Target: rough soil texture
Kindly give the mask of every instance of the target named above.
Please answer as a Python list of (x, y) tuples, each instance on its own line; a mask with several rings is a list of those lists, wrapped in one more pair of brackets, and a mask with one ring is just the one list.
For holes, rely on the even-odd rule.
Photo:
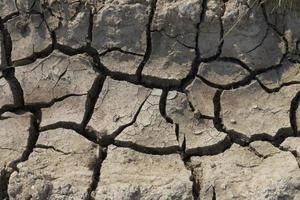
[(0, 0), (0, 200), (168, 200), (300, 200), (300, 112), (299, 108), (300, 96), (300, 5), (296, 4), (290, 9), (275, 7), (273, 2), (257, 0), (51, 0)]

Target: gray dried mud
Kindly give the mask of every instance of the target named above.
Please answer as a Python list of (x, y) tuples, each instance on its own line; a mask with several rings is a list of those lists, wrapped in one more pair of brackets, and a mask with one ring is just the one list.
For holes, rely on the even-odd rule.
[(270, 1), (224, 0), (63, 0), (0, 0), (0, 199), (7, 200), (136, 200), (191, 200), (264, 200), (300, 200), (300, 113), (299, 109), (300, 95), (300, 13), (297, 2), (292, 8), (275, 7)]

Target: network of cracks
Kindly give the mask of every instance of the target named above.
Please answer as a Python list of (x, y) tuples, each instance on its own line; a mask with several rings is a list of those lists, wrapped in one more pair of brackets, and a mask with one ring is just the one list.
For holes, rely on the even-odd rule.
[[(226, 39), (223, 25), (222, 16), (219, 16), (219, 43), (214, 55), (207, 57), (202, 56), (199, 46), (199, 37), (201, 24), (204, 20), (208, 2), (205, 0), (201, 1), (201, 11), (196, 27), (195, 42), (193, 47), (187, 46), (194, 51), (194, 56), (188, 73), (182, 79), (169, 79), (143, 74), (144, 69), (149, 61), (153, 50), (153, 42), (152, 33), (159, 30), (152, 30), (152, 25), (156, 9), (157, 0), (153, 0), (150, 4), (145, 32), (145, 40), (146, 48), (143, 54), (126, 51), (119, 47), (113, 47), (101, 52), (93, 47), (94, 10), (90, 7), (89, 14), (89, 25), (85, 45), (77, 48), (58, 43), (56, 32), (50, 28), (44, 15), (52, 9), (45, 7), (41, 10), (29, 9), (26, 14), (39, 16), (46, 27), (51, 39), (51, 43), (46, 48), (20, 60), (12, 60), (12, 54), (13, 44), (10, 33), (6, 27), (7, 22), (21, 15), (23, 11), (16, 11), (0, 18), (1, 43), (1, 68), (2, 74), (1, 79), (5, 79), (9, 86), (13, 99), (13, 103), (4, 105), (0, 108), (1, 120), (5, 121), (9, 119), (5, 114), (10, 112), (19, 115), (30, 113), (30, 122), (26, 147), (18, 158), (10, 162), (1, 170), (0, 185), (0, 199), (8, 199), (8, 185), (12, 174), (19, 171), (18, 165), (28, 160), (35, 149), (50, 149), (66, 154), (68, 154), (52, 146), (37, 143), (42, 133), (52, 130), (62, 129), (71, 130), (95, 144), (98, 150), (97, 155), (91, 167), (93, 171), (90, 184), (83, 199), (93, 199), (93, 193), (99, 186), (102, 164), (107, 157), (109, 147), (126, 148), (145, 154), (156, 155), (160, 156), (178, 154), (186, 168), (191, 172), (192, 189), (194, 199), (199, 199), (199, 186), (191, 161), (191, 157), (197, 157), (217, 155), (223, 153), (235, 144), (245, 147), (256, 141), (266, 141), (278, 148), (287, 137), (299, 137), (297, 122), (297, 111), (300, 99), (300, 90), (292, 98), (289, 107), (289, 127), (281, 127), (274, 136), (267, 133), (259, 133), (248, 135), (240, 131), (227, 127), (222, 118), (222, 97), (228, 91), (234, 91), (255, 83), (267, 94), (279, 93), (284, 88), (297, 86), (300, 81), (285, 82), (276, 87), (269, 88), (261, 81), (259, 77), (273, 70), (280, 69), (286, 61), (299, 64), (297, 58), (300, 52), (290, 52), (288, 40), (284, 34), (270, 21), (263, 2), (259, 4), (262, 13), (269, 30), (273, 31), (282, 42), (285, 50), (277, 64), (260, 69), (253, 69), (236, 57), (226, 57), (222, 55), (223, 46)], [(24, 97), (24, 92), (21, 84), (15, 75), (16, 71), (40, 60), (50, 56), (56, 51), (67, 57), (74, 57), (80, 55), (84, 55), (91, 59), (92, 69), (96, 75), (87, 93), (81, 94), (71, 93), (45, 101), (27, 103)], [(89, 125), (95, 111), (95, 107), (101, 95), (105, 97), (103, 89), (108, 79), (127, 83), (146, 88), (148, 92), (140, 102), (129, 122), (122, 125), (111, 132), (104, 132)], [(162, 90), (159, 94), (158, 109), (165, 122), (174, 128), (172, 130), (178, 144), (162, 147), (151, 147), (130, 141), (117, 139), (125, 130), (134, 125), (153, 91)], [(219, 141), (211, 145), (188, 148), (186, 136), (182, 130), (183, 125), (168, 114), (167, 109), (169, 97), (173, 92), (183, 95), (188, 103), (188, 108), (190, 112), (194, 113), (193, 117), (197, 120), (207, 120), (219, 132), (226, 136)], [(85, 107), (81, 122), (63, 121), (58, 121), (50, 124), (42, 125), (43, 117), (43, 109), (49, 108), (72, 97), (85, 97)], [(223, 62), (235, 64), (248, 73), (240, 80), (224, 84), (213, 82), (198, 73), (200, 64), (208, 64), (215, 62)], [(189, 97), (189, 86), (196, 81), (200, 81), (208, 87), (212, 88), (214, 92), (211, 99), (213, 107), (212, 115), (207, 115), (196, 109)], [(128, 73), (110, 70), (100, 59), (107, 54), (115, 51), (124, 54), (139, 56), (141, 60), (136, 69), (135, 73)], [(66, 74), (64, 70), (58, 78), (57, 83)], [(211, 199), (217, 199), (214, 191)]]

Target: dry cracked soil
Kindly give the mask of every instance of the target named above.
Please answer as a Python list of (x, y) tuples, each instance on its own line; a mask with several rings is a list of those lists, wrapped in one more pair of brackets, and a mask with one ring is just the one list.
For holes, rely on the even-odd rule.
[(300, 5), (297, 1), (283, 0), (278, 2), (271, 0), (0, 0), (0, 190), (0, 200), (207, 200), (300, 200), (300, 107)]

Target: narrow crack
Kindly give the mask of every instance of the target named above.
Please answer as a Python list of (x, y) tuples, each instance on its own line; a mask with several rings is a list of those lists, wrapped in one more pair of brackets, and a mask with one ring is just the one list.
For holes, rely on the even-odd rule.
[(298, 130), (297, 121), (297, 111), (299, 107), (300, 101), (300, 91), (298, 91), (294, 98), (293, 98), (291, 102), (289, 115), (291, 128), (292, 128), (293, 134), (295, 136), (300, 136), (300, 134)]
[(4, 71), (3, 70), (3, 75), (6, 81), (7, 81), (12, 93), (13, 97), (14, 104), (18, 107), (24, 107), (24, 102), (25, 104), (24, 97), (24, 93), (20, 83), (16, 77), (15, 76), (15, 69), (12, 68)]
[(74, 97), (80, 97), (88, 95), (86, 94), (76, 94), (70, 93), (72, 94), (67, 94), (60, 97), (55, 98), (53, 99), (48, 102), (37, 102), (25, 104), (24, 109), (27, 110), (31, 111), (32, 110), (45, 108), (49, 108), (55, 104), (63, 101), (69, 98)]
[(86, 40), (87, 40), (87, 46), (91, 46), (91, 44), (93, 40), (93, 34), (94, 18), (94, 13), (91, 8), (90, 10), (89, 8), (89, 21), (88, 32)]
[[(96, 144), (100, 144), (102, 146), (108, 146), (112, 144), (115, 144), (115, 138), (119, 135), (127, 128), (135, 123), (138, 116), (141, 111), (142, 108), (148, 97), (148, 95), (143, 102), (141, 104), (130, 122), (119, 127), (109, 135), (107, 133), (103, 132), (99, 132), (94, 129), (90, 126), (83, 128), (82, 125), (74, 122), (65, 121), (61, 121), (51, 124), (40, 127), (40, 132), (45, 132), (51, 130), (59, 129), (61, 128), (75, 131), (75, 132), (84, 137), (90, 141)], [(116, 143), (122, 143), (122, 141), (120, 141)]]
[(213, 190), (212, 200), (217, 200), (216, 190), (214, 186), (213, 187), (212, 186)]
[(7, 112), (11, 112), (16, 114), (24, 112), (31, 112), (31, 113), (35, 112), (40, 109), (44, 108), (48, 108), (52, 106), (56, 103), (63, 101), (68, 98), (73, 97), (80, 97), (85, 95), (87, 94), (66, 94), (66, 95), (56, 98), (55, 98), (48, 102), (37, 102), (25, 104), (23, 107), (17, 106), (14, 104), (8, 104), (4, 105), (0, 108), (0, 117), (2, 117), (1, 115), (2, 115)]
[(72, 130), (92, 142), (96, 144), (98, 144), (100, 139), (97, 133), (98, 132), (92, 131), (88, 130), (90, 129), (82, 130), (82, 125), (74, 122), (64, 121), (60, 121), (58, 122), (40, 127), (39, 131), (42, 133), (50, 130), (63, 129)]
[(152, 33), (159, 33), (167, 37), (167, 38), (175, 40), (177, 43), (184, 47), (188, 49), (190, 49), (194, 50), (194, 47), (192, 46), (190, 46), (179, 40), (178, 37), (183, 37), (183, 34), (171, 35), (167, 33), (164, 29), (163, 27), (162, 29), (156, 30), (151, 30)]
[(172, 119), (168, 116), (167, 117), (166, 110), (167, 99), (169, 91), (167, 90), (162, 90), (162, 93), (160, 97), (159, 104), (159, 109), (160, 113), (164, 119), (165, 119), (167, 123), (173, 124), (174, 123)]
[(57, 86), (59, 82), (66, 73), (67, 73), (68, 69), (68, 65), (67, 65), (63, 72), (60, 74), (58, 78), (53, 87), (53, 89)]
[(287, 87), (293, 85), (299, 85), (300, 83), (300, 81), (291, 81), (282, 83), (277, 87), (273, 88), (269, 88), (262, 83), (257, 77), (256, 80), (265, 92), (270, 93), (274, 93), (279, 92), (282, 88)]
[(13, 12), (4, 17), (3, 18), (2, 22), (4, 23), (8, 22), (8, 21), (13, 19), (14, 18), (19, 16), (20, 14), (20, 12), (18, 11), (14, 12)]
[(254, 51), (261, 46), (262, 46), (262, 45), (266, 39), (269, 33), (270, 29), (270, 28), (271, 27), (267, 26), (265, 33), (259, 43), (249, 50), (245, 52), (248, 53), (250, 53)]
[(143, 54), (141, 54), (137, 53), (124, 50), (122, 48), (118, 47), (113, 47), (106, 49), (106, 50), (100, 53), (99, 52), (99, 57), (102, 57), (106, 55), (111, 52), (117, 51), (121, 53), (126, 54), (137, 56), (142, 57), (145, 55)]
[(40, 149), (53, 149), (51, 150), (55, 151), (59, 153), (62, 153), (64, 155), (68, 155), (72, 153), (70, 152), (65, 152), (59, 149), (58, 149), (51, 145), (50, 146), (48, 145), (40, 144), (36, 144), (35, 147), (36, 150), (37, 148)]
[(95, 79), (92, 85), (92, 86), (88, 92), (85, 105), (85, 109), (84, 116), (81, 123), (82, 127), (82, 129), (86, 129), (85, 128), (89, 122), (92, 117), (93, 113), (94, 113), (94, 109), (98, 99), (103, 87), (104, 83), (107, 77), (100, 74)]
[(103, 147), (99, 146), (98, 149), (98, 155), (95, 161), (94, 167), (93, 170), (92, 180), (83, 199), (86, 200), (95, 200), (93, 193), (94, 192), (95, 192), (97, 188), (100, 181), (101, 169), (103, 161), (106, 159), (107, 155), (107, 147)]
[(138, 109), (134, 115), (132, 119), (129, 123), (122, 125), (119, 127), (108, 136), (113, 139), (113, 140), (119, 136), (124, 130), (130, 126), (131, 126), (136, 122), (137, 118), (139, 115), (141, 111), (149, 96), (149, 94), (141, 104)]
[(130, 141), (126, 141), (114, 140), (113, 143), (113, 145), (118, 146), (116, 147), (128, 148), (136, 151), (142, 153), (153, 155), (165, 155), (178, 154), (179, 151), (180, 153), (180, 147), (177, 145), (170, 146), (166, 147), (149, 147), (135, 143)]
[(196, 34), (194, 40), (195, 44), (194, 48), (195, 56), (192, 62), (191, 67), (189, 72), (180, 82), (180, 86), (182, 90), (188, 86), (196, 76), (198, 72), (199, 67), (201, 63), (201, 54), (199, 46), (199, 42), (200, 26), (204, 19), (207, 8), (207, 0), (203, 0), (201, 6), (202, 10), (199, 16), (199, 21), (196, 26)]
[(195, 169), (192, 164), (190, 158), (187, 158), (183, 159), (184, 164), (187, 170), (189, 170), (191, 174), (190, 176), (190, 180), (192, 183), (192, 191), (193, 199), (196, 200), (200, 200), (200, 192), (201, 188), (200, 183), (197, 177), (197, 173), (196, 173)]
[(139, 65), (137, 69), (135, 75), (136, 73), (137, 78), (137, 82), (141, 82), (141, 80), (142, 72), (145, 66), (149, 60), (152, 53), (152, 36), (151, 29), (152, 23), (154, 16), (156, 8), (157, 0), (152, 0), (150, 6), (150, 11), (147, 24), (146, 25), (146, 50), (143, 59)]
[(214, 144), (206, 146), (201, 147), (191, 148), (186, 150), (185, 153), (187, 157), (197, 156), (201, 157), (202, 156), (211, 156), (220, 154), (224, 152), (229, 149), (232, 145), (231, 141), (229, 136), (226, 136), (224, 139)]

